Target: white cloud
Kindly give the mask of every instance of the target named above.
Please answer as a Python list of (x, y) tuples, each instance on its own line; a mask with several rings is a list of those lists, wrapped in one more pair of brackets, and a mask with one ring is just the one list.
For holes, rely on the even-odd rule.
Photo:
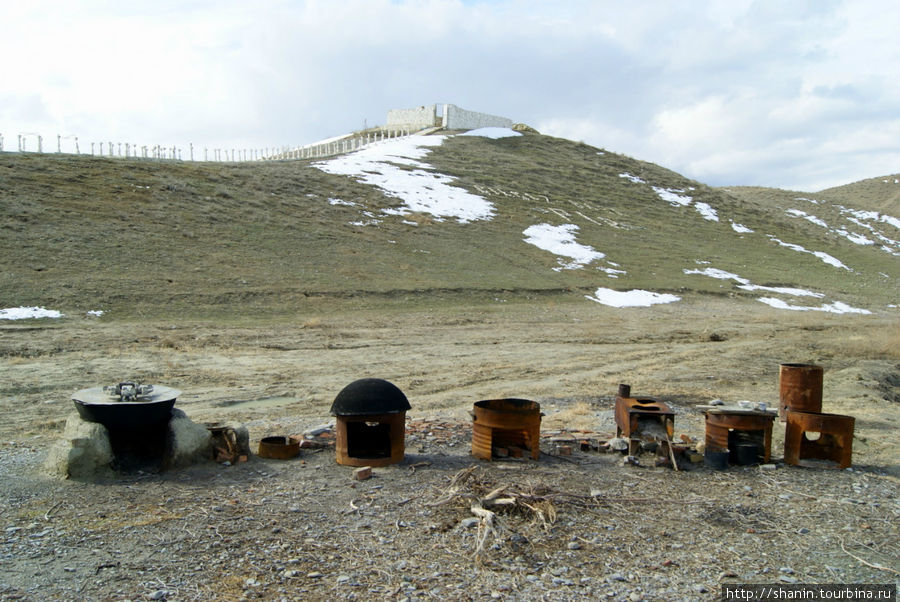
[(8, 141), (21, 132), (39, 131), (49, 140), (60, 132), (91, 140), (247, 148), (303, 144), (382, 122), (388, 109), (446, 102), (526, 122), (545, 133), (578, 140), (660, 164), (712, 185), (757, 184), (809, 190), (895, 172), (900, 160), (900, 82), (893, 75), (900, 58), (900, 46), (894, 42), (900, 14), (888, 0), (836, 0), (809, 2), (699, 1), (686, 3), (651, 0), (626, 6), (607, 0), (574, 0), (550, 3), (437, 0), (280, 0), (259, 4), (230, 0), (133, 2), (36, 0), (0, 6), (0, 82), (0, 131)]

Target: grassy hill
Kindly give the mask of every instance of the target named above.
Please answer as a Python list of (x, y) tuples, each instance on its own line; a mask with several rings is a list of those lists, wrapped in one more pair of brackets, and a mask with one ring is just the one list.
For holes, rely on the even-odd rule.
[[(840, 302), (874, 311), (896, 302), (900, 230), (890, 216), (900, 215), (900, 187), (891, 175), (812, 194), (760, 188), (714, 189), (656, 165), (567, 140), (528, 133), (517, 137), (450, 136), (417, 158), (427, 167), (398, 158), (393, 164), (412, 177), (452, 176), (451, 184), (491, 203), (490, 218), (463, 220), (425, 210), (407, 210), (404, 200), (351, 176), (328, 173), (309, 160), (226, 164), (140, 161), (66, 155), (0, 154), (0, 307), (41, 305), (70, 313), (101, 309), (114, 316), (239, 316), (247, 313), (290, 314), (311, 303), (364, 298), (414, 303), (443, 298), (490, 298), (498, 295), (591, 295), (599, 288), (756, 297), (778, 294), (752, 287), (796, 287), (818, 296), (784, 298), (787, 303), (809, 306)], [(594, 259), (576, 268), (569, 259), (525, 240), (527, 229), (541, 225), (548, 229), (567, 227), (575, 245), (592, 250)]]

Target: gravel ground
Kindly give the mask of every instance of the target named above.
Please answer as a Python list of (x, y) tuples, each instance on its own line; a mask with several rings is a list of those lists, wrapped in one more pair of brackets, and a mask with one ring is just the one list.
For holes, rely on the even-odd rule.
[[(898, 484), (900, 477), (895, 434), (900, 415), (895, 316), (811, 316), (777, 313), (765, 306), (714, 298), (679, 307), (599, 314), (590, 304), (501, 303), (420, 311), (354, 311), (296, 324), (142, 323), (74, 319), (63, 323), (8, 324), (0, 331), (0, 598), (32, 600), (316, 600), (349, 599), (368, 600), (715, 600), (726, 583), (896, 583), (898, 578)], [(264, 436), (300, 434), (323, 423), (337, 391), (360, 376), (380, 376), (398, 385), (410, 399), (404, 463), (375, 470), (371, 480), (355, 481), (352, 468), (336, 464), (333, 449), (303, 450), (298, 458), (282, 461), (258, 458), (228, 466), (211, 461), (176, 470), (134, 472), (95, 482), (55, 479), (42, 468), (49, 449), (58, 442), (77, 389), (120, 381), (124, 377), (183, 389), (176, 406), (197, 423), (235, 421), (248, 427), (252, 452)], [(773, 468), (735, 467), (719, 472), (698, 465), (678, 472), (656, 465), (653, 453), (640, 455), (640, 466), (623, 465), (622, 454), (575, 450), (571, 456), (558, 455), (554, 437), (589, 436), (559, 429), (591, 429), (599, 440), (613, 436), (612, 401), (618, 382), (668, 402), (676, 412), (675, 437), (704, 438), (702, 405), (713, 399), (778, 402), (778, 364), (788, 360), (825, 365), (824, 411), (856, 416), (852, 470), (832, 470), (781, 466), (784, 427), (778, 422), (773, 432)], [(543, 444), (540, 460), (479, 461), (470, 455), (473, 401), (516, 396), (541, 403)]]
[[(26, 443), (8, 444), (0, 458), (0, 484), (3, 490), (0, 594), (4, 599), (139, 600), (279, 600), (322, 599), (690, 600), (717, 599), (725, 583), (897, 583), (898, 479), (870, 466), (839, 470), (788, 467), (780, 464), (713, 471), (697, 463), (679, 471), (656, 466), (653, 453), (639, 456), (640, 466), (624, 465), (622, 454), (575, 449), (571, 456), (556, 455), (559, 437), (583, 438), (585, 433), (544, 432), (541, 458), (480, 461), (470, 456), (470, 425), (451, 421), (410, 421), (403, 464), (374, 469), (370, 480), (354, 481), (352, 468), (335, 464), (332, 449), (306, 450), (292, 460), (269, 460), (253, 455), (248, 462), (230, 465), (211, 462), (169, 472), (132, 472), (104, 482), (58, 481), (45, 476), (41, 466), (46, 450)], [(471, 507), (479, 504), (496, 512), (491, 521), (476, 517)], [(491, 494), (508, 502), (490, 507)]]

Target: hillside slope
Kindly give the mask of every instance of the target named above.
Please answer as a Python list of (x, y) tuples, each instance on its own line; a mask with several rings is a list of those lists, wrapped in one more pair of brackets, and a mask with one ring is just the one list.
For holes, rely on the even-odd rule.
[(420, 137), (389, 141), (333, 160), (226, 164), (128, 161), (63, 155), (0, 154), (0, 307), (51, 306), (69, 312), (100, 310), (126, 315), (168, 313), (218, 314), (246, 310), (288, 312), (307, 299), (367, 294), (411, 300), (437, 295), (494, 295), (498, 290), (532, 294), (562, 292), (604, 302), (602, 289), (641, 290), (680, 297), (693, 293), (732, 294), (766, 299), (774, 306), (877, 310), (896, 302), (900, 232), (897, 192), (859, 184), (811, 195), (768, 189), (714, 189), (655, 165), (574, 142), (535, 134), (513, 135), (509, 132)]

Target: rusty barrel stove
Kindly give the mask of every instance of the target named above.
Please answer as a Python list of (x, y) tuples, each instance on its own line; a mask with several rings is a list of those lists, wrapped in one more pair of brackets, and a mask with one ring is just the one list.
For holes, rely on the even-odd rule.
[(336, 418), (336, 460), (338, 464), (353, 466), (368, 466), (379, 467), (401, 462), (405, 454), (405, 431), (406, 413), (411, 407), (406, 397), (400, 389), (386, 380), (375, 378), (364, 378), (351, 383), (339, 392), (332, 405), (331, 412)]
[(472, 414), (473, 422), (472, 455), (480, 459), (492, 460), (495, 448), (528, 449), (532, 459), (538, 460), (540, 453), (540, 428), (541, 420), (540, 403), (523, 399), (508, 398), (478, 401), (474, 405)]
[(733, 464), (746, 465), (769, 462), (771, 455), (771, 437), (775, 413), (764, 409), (739, 407), (718, 406), (705, 410), (705, 448), (713, 453), (728, 453), (728, 461)]
[[(785, 430), (784, 459), (788, 465), (813, 465), (806, 460), (823, 460), (833, 462), (837, 468), (843, 469), (851, 466), (852, 452), (852, 444), (855, 422), (855, 417), (834, 414), (801, 412), (790, 409), (787, 413), (787, 422)], [(811, 433), (819, 433), (817, 438), (810, 438)]]
[(785, 423), (788, 409), (792, 409), (796, 411), (818, 413), (822, 411), (823, 385), (823, 368), (814, 364), (791, 363), (782, 363), (779, 370), (779, 387), (780, 397), (779, 416), (781, 421)]
[(823, 368), (810, 364), (780, 364), (780, 377), (781, 421), (786, 421), (784, 447), (784, 462), (791, 465), (815, 465), (810, 460), (825, 461), (831, 466), (843, 469), (851, 465), (855, 417), (822, 412), (823, 384)]
[(617, 427), (617, 437), (626, 437), (629, 441), (628, 452), (631, 456), (635, 454), (644, 435), (656, 440), (662, 439), (670, 441), (674, 436), (674, 412), (667, 404), (657, 399), (648, 397), (631, 397), (631, 386), (626, 384), (619, 384), (618, 393), (615, 399), (615, 419)]

